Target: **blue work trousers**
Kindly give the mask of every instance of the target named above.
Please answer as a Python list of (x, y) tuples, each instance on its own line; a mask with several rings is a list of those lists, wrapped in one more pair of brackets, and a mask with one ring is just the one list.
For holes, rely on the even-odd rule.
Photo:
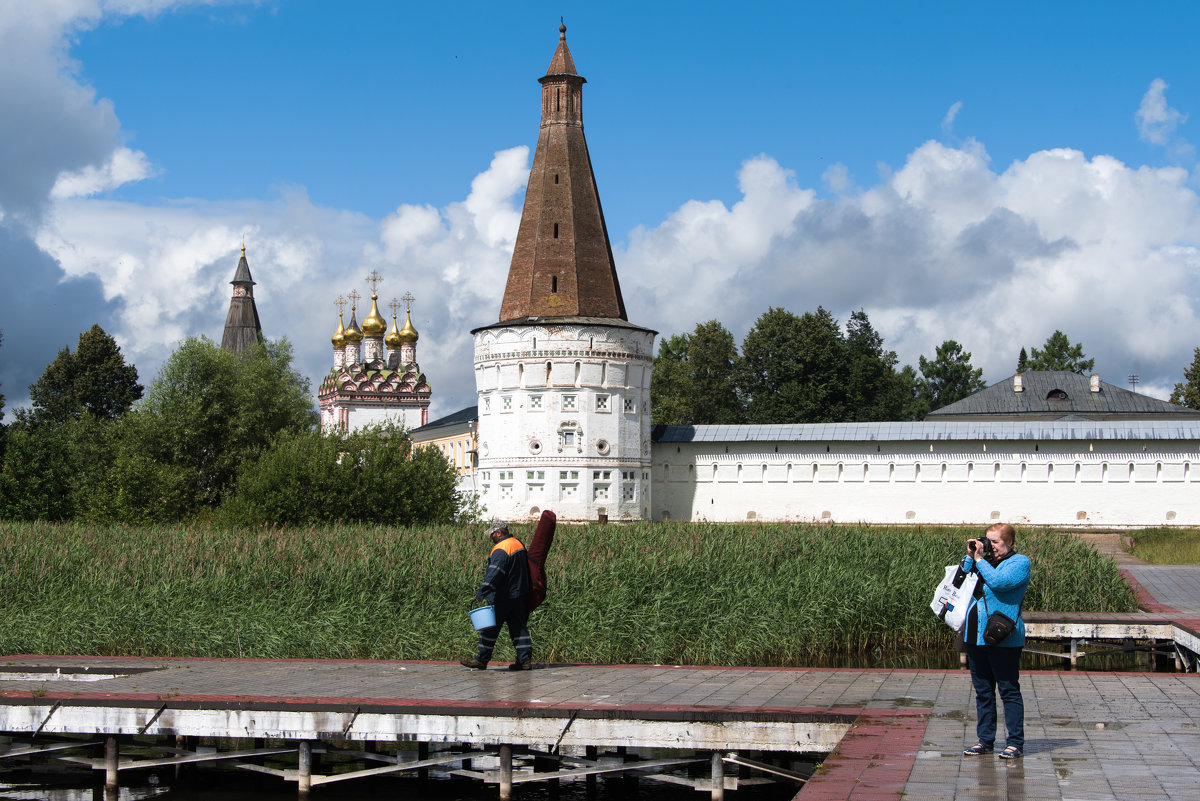
[(998, 691), (1003, 704), (1007, 735), (1006, 744), (1024, 750), (1023, 701), (1019, 681), (1019, 664), (1023, 648), (1019, 647), (978, 646), (967, 643), (966, 648), (972, 681), (976, 696), (978, 743), (990, 749), (994, 747), (997, 727), (996, 695)]
[(480, 630), (477, 659), (482, 662), (490, 661), (501, 627), (506, 624), (516, 653), (516, 661), (524, 663), (532, 660), (532, 642), (528, 627), (528, 613), (525, 596), (515, 599), (497, 599), (494, 608), (497, 624), (494, 626)]

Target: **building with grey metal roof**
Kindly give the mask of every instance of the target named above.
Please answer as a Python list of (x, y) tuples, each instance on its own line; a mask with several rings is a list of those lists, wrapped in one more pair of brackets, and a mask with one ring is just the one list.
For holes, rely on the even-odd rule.
[(1017, 374), (961, 400), (931, 412), (925, 419), (929, 421), (972, 420), (982, 421), (1083, 419), (1090, 420), (1146, 420), (1187, 419), (1200, 420), (1200, 412), (1127, 390), (1101, 380), (1098, 375), (1086, 376), (1068, 371), (1031, 371)]

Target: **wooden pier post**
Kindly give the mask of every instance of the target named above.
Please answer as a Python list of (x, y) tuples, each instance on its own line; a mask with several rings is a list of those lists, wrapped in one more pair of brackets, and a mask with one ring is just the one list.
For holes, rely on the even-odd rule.
[[(430, 751), (428, 742), (422, 741), (418, 741), (418, 760), (428, 759)], [(423, 782), (428, 780), (429, 776), (429, 769), (426, 767), (419, 768), (417, 772), (418, 780)], [(397, 762), (400, 758), (399, 752), (397, 754)]]
[(298, 743), (298, 794), (302, 797), (307, 797), (311, 789), (312, 763), (312, 741), (303, 740)]
[[(597, 778), (595, 774), (587, 774), (585, 780), (585, 786), (587, 797), (594, 798), (597, 788)], [(592, 744), (585, 747), (585, 759), (593, 763), (598, 758), (598, 748)]]
[(511, 801), (512, 796), (513, 780), (512, 762), (513, 750), (511, 745), (499, 745), (499, 795), (500, 801)]
[(108, 735), (105, 739), (105, 791), (118, 789), (119, 754), (118, 739), (116, 735)]
[(714, 751), (711, 755), (711, 795), (712, 801), (723, 801), (724, 797), (724, 767), (721, 753)]

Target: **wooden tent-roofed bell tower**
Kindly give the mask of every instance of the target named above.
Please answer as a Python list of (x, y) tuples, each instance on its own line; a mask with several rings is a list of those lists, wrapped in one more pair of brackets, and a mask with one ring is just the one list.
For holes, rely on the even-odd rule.
[(236, 353), (240, 353), (263, 339), (260, 322), (253, 294), (253, 288), (256, 283), (251, 276), (246, 256), (244, 243), (241, 249), (241, 255), (232, 281), (233, 291), (221, 342), (222, 349)]

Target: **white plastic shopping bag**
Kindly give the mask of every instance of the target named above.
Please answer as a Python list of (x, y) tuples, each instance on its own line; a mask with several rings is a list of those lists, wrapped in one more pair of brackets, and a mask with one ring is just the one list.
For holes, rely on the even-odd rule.
[(945, 577), (937, 589), (930, 606), (935, 615), (954, 631), (962, 630), (969, 604), (979, 578), (979, 574), (973, 571), (969, 572), (962, 570), (961, 565), (953, 565), (945, 567)]

